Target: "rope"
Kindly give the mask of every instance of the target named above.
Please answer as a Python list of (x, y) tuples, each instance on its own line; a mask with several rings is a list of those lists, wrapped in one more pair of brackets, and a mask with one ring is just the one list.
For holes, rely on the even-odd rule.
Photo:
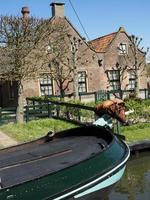
[(71, 1), (72, 0), (69, 0), (71, 6), (76, 16), (77, 17), (80, 24), (88, 40), (90, 41), (90, 39), (81, 21), (78, 14), (77, 13)]

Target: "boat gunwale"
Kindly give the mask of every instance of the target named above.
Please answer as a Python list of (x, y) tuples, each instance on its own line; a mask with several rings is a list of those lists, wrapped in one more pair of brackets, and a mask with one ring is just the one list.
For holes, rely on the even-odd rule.
[[(44, 141), (45, 143), (48, 136), (48, 132), (47, 134), (39, 138), (35, 139), (34, 140), (21, 143), (20, 143), (16, 145), (11, 146), (0, 149), (0, 154), (3, 153), (8, 153), (14, 150), (15, 152), (17, 147), (18, 151), (19, 150), (23, 149), (21, 148), (25, 146), (25, 147), (29, 146), (29, 147), (33, 144), (35, 145), (42, 144)], [(69, 136), (70, 135), (71, 137), (71, 134), (67, 135), (67, 136), (63, 136), (63, 134), (65, 135), (66, 133), (67, 132), (68, 132), (78, 129), (90, 127), (98, 127), (104, 130), (107, 130), (107, 128), (105, 128), (102, 126), (98, 126), (91, 124), (92, 125), (88, 125), (77, 127), (72, 128), (63, 130), (61, 131), (56, 132), (52, 138), (61, 138)]]
[[(74, 166), (79, 165), (84, 162), (90, 160), (92, 158), (94, 158), (103, 152), (109, 150), (113, 144), (116, 140), (117, 138), (127, 149), (127, 147), (126, 143), (125, 143), (114, 135), (113, 132), (112, 133), (110, 129), (108, 129), (104, 128), (104, 127), (92, 125), (91, 125), (87, 126), (87, 127), (91, 126), (89, 127), (96, 127), (104, 130), (108, 132), (107, 133), (112, 137), (112, 140), (108, 146), (107, 144), (107, 148), (105, 148), (101, 151), (94, 154), (89, 157), (74, 164), (70, 165), (69, 166), (56, 171), (48, 174), (42, 175), (26, 181), (20, 182), (16, 184), (9, 185), (8, 187), (2, 187), (0, 190), (0, 192), (8, 189), (12, 189), (13, 188), (27, 183), (32, 182), (36, 180), (38, 180), (57, 173), (62, 171), (73, 167)], [(43, 137), (42, 137), (33, 141), (29, 142), (30, 144), (36, 142), (40, 140), (41, 141), (47, 137), (45, 136)], [(73, 130), (77, 128), (73, 128), (71, 129), (66, 130), (56, 133), (58, 134), (60, 133), (61, 135), (62, 132), (66, 134), (66, 131)], [(21, 145), (16, 145), (12, 147), (8, 147), (8, 149), (15, 147), (20, 146), (23, 144), (19, 144)], [(24, 144), (28, 144), (28, 141), (27, 143), (23, 143), (24, 146)], [(93, 177), (91, 178), (89, 179), (91, 179), (95, 178)], [(82, 127), (77, 127), (80, 128)], [(5, 148), (6, 149), (7, 151), (7, 148)], [(119, 160), (118, 162), (120, 163)], [(95, 136), (96, 138), (96, 135)]]
[[(97, 184), (97, 182), (101, 180), (102, 181), (106, 180), (108, 176), (112, 176), (111, 175), (116, 173), (126, 165), (128, 158), (129, 160), (130, 154), (130, 150), (127, 144), (123, 142), (125, 146), (128, 151), (127, 151), (122, 159), (122, 162), (121, 163), (119, 162), (107, 172), (100, 175), (100, 174), (91, 178), (86, 181), (88, 183), (82, 184), (84, 183), (80, 183), (80, 185), (76, 186), (77, 189), (74, 189), (78, 191), (75, 191), (74, 193), (72, 188), (70, 188), (70, 193), (72, 193), (68, 196), (67, 194), (67, 196), (65, 195), (66, 191), (67, 191), (69, 190), (64, 190), (63, 192), (64, 194), (62, 198), (58, 197), (59, 193), (57, 193), (54, 197), (54, 195), (50, 197), (54, 199), (52, 200), (59, 200), (66, 197), (70, 197), (71, 197), (73, 193), (73, 195), (79, 194), (76, 192), (80, 192), (79, 193), (84, 191), (86, 189), (84, 189), (88, 184), (89, 186), (86, 190), (90, 188), (91, 187), (92, 187)], [(91, 186), (91, 182), (95, 182), (92, 184)], [(46, 200), (48, 200), (49, 197), (45, 199)], [(73, 187), (75, 188), (75, 186)], [(104, 178), (101, 178), (102, 177)], [(81, 188), (80, 186), (81, 185)]]
[[(83, 183), (79, 185), (78, 185), (75, 187), (75, 186), (72, 188), (68, 188), (70, 189), (69, 192), (67, 191), (69, 190), (65, 190), (61, 193), (57, 193), (57, 194), (50, 197), (48, 197), (45, 199), (43, 200), (49, 200), (47, 199), (52, 198), (54, 200), (59, 200), (60, 198), (61, 197), (57, 197), (61, 195), (62, 196), (61, 199), (63, 198), (67, 198), (65, 197), (69, 198), (75, 195), (79, 195), (77, 194), (84, 192), (86, 190), (91, 189), (89, 188), (93, 187), (99, 183), (105, 181), (109, 176), (116, 175), (114, 174), (118, 172), (127, 164), (125, 163), (122, 165), (114, 171), (108, 175), (106, 174), (108, 173), (103, 174), (100, 176), (97, 175), (97, 177), (95, 177), (91, 180), (84, 184)], [(65, 192), (69, 193), (72, 193), (70, 194), (68, 195), (70, 196), (66, 195), (68, 196), (64, 195), (67, 193)], [(106, 176), (101, 179), (101, 176), (105, 176), (104, 175)], [(77, 189), (72, 189), (74, 188), (76, 188)]]

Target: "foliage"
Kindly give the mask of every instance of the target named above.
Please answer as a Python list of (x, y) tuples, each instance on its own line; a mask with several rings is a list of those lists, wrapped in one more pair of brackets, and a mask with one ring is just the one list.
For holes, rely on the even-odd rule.
[(133, 123), (142, 122), (150, 122), (150, 100), (134, 99), (127, 99), (125, 100), (126, 110), (133, 110), (134, 112), (128, 116), (127, 117), (128, 120)]
[(1, 80), (8, 81), (17, 81), (18, 87), (18, 98), (17, 117), (17, 122), (23, 123), (23, 82), (27, 79), (34, 78), (39, 70), (35, 67), (37, 64), (40, 57), (40, 51), (36, 51), (36, 49), (38, 42), (41, 38), (41, 34), (43, 26), (45, 22), (41, 19), (33, 18), (26, 18), (14, 16), (0, 16), (0, 65), (1, 71), (0, 76)]
[[(128, 120), (132, 121), (132, 123), (136, 123), (137, 124), (132, 124), (128, 126), (123, 126), (121, 127), (122, 131), (122, 134), (126, 136), (127, 142), (139, 141), (140, 140), (150, 139), (150, 123), (137, 123), (143, 121), (145, 122), (149, 120), (150, 122), (150, 99), (145, 100), (139, 99), (127, 99), (125, 100), (126, 110), (130, 110), (134, 109), (134, 113), (127, 116)], [(45, 120), (39, 120), (28, 122), (30, 123), (20, 125), (16, 124), (11, 124), (0, 126), (0, 130), (1, 130), (20, 141), (23, 142), (34, 139), (46, 134), (49, 130), (54, 130), (58, 131), (64, 129), (70, 128), (75, 126), (59, 120), (47, 119), (43, 119)], [(64, 115), (65, 115), (69, 114), (69, 118), (75, 118), (79, 117), (78, 113), (80, 116), (84, 122), (88, 122), (88, 120), (94, 119), (94, 112), (82, 109), (77, 109), (79, 110), (69, 107), (68, 108), (65, 106), (57, 105), (52, 108), (57, 109), (59, 108), (59, 111)], [(92, 102), (86, 103), (82, 103), (79, 101), (76, 101), (72, 100), (67, 102), (79, 105), (84, 105), (88, 106), (95, 107), (96, 104)], [(34, 100), (45, 99), (49, 100), (46, 98), (41, 97), (41, 98), (37, 97), (39, 98), (33, 98)], [(50, 98), (50, 100), (55, 100), (55, 102), (57, 98)], [(65, 100), (61, 100), (62, 103)], [(101, 102), (96, 102), (99, 103)]]
[[(33, 18), (33, 17), (25, 19), (21, 17), (13, 16), (0, 16), (0, 45), (1, 56), (0, 54), (1, 77), (5, 80), (16, 80), (20, 81), (20, 80), (28, 78), (28, 79), (32, 76), (36, 74), (37, 70), (35, 67), (37, 61), (36, 57), (39, 56), (39, 52), (36, 52), (36, 56), (35, 57), (35, 52), (33, 50), (37, 45), (38, 42), (41, 37), (42, 28), (44, 23), (45, 22), (41, 19)], [(34, 56), (34, 60), (33, 62), (33, 57), (29, 57), (29, 55), (31, 51), (33, 51)]]
[(23, 121), (23, 100), (24, 85), (25, 81), (40, 77), (50, 75), (56, 82), (62, 96), (67, 88), (72, 78), (70, 73), (72, 69), (69, 58), (72, 58), (65, 55), (68, 49), (67, 45), (64, 44), (70, 44), (64, 39), (68, 31), (62, 20), (45, 20), (32, 17), (3, 16), (0, 16), (0, 65), (1, 69), (0, 78), (4, 80), (11, 81), (17, 81), (18, 85), (18, 98), (17, 119), (18, 123)]
[[(9, 124), (0, 126), (0, 130), (12, 137), (21, 143), (24, 142), (30, 141), (40, 137), (46, 135), (48, 131), (58, 131), (68, 129), (75, 127), (75, 125), (70, 123), (64, 122), (59, 120), (49, 119), (44, 119), (40, 120), (34, 120), (30, 122), (22, 124)], [(146, 140), (150, 140), (150, 124), (146, 123), (142, 123), (138, 124), (129, 126), (121, 127), (122, 131), (122, 134), (126, 136), (127, 143), (128, 142), (132, 142)]]
[[(36, 100), (40, 102), (40, 101), (44, 100), (56, 102), (62, 102), (66, 103), (65, 105), (58, 105), (54, 103), (52, 103), (51, 108), (55, 110), (56, 110), (57, 114), (58, 112), (59, 117), (64, 117), (68, 119), (77, 120), (81, 119), (81, 121), (88, 122), (95, 119), (95, 115), (94, 112), (87, 110), (83, 108), (78, 108), (77, 106), (79, 105), (84, 106), (95, 107), (95, 103), (94, 102), (90, 102), (86, 103), (82, 102), (79, 100), (68, 100), (67, 102), (63, 99), (58, 98), (54, 97), (33, 97), (35, 98), (30, 98), (29, 105), (32, 101)], [(67, 103), (75, 105), (75, 107), (70, 105), (68, 105), (67, 107)]]
[[(126, 111), (133, 110), (134, 112), (127, 116), (126, 115), (127, 121), (128, 119), (130, 123), (146, 122), (150, 122), (150, 99), (143, 100), (139, 98), (132, 98), (128, 99), (123, 100), (125, 101)], [(59, 107), (65, 114), (69, 112), (71, 117), (72, 116), (78, 117), (79, 113), (81, 117), (86, 118), (93, 119), (95, 118), (93, 112), (85, 109), (80, 109), (80, 113), (77, 109), (65, 106), (59, 106)], [(86, 102), (81, 102), (78, 100), (71, 100), (66, 102), (67, 103), (71, 103), (76, 105), (80, 105), (92, 107), (94, 108), (97, 105), (101, 103), (101, 101), (95, 103), (93, 102), (84, 103)], [(64, 100), (54, 97), (50, 98), (36, 97), (35, 98), (31, 98), (31, 100), (43, 100), (43, 99), (56, 101), (65, 102)]]

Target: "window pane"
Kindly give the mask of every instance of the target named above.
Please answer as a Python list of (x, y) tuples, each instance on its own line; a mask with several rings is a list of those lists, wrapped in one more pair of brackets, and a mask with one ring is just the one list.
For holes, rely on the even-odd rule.
[(45, 76), (41, 78), (40, 81), (40, 87), (42, 97), (44, 95), (53, 95), (53, 88), (52, 81), (51, 77), (47, 76)]
[(115, 82), (111, 82), (110, 85), (112, 90), (119, 90), (119, 82), (115, 81), (117, 82), (113, 81)]
[(129, 78), (131, 79), (135, 79), (135, 71), (134, 70), (130, 70), (129, 73)]
[(133, 70), (129, 70), (129, 84), (128, 88), (131, 89), (135, 89), (135, 71)]
[(108, 74), (110, 83), (111, 90), (119, 90), (120, 88), (120, 71), (118, 70), (110, 70), (109, 72), (108, 70)]
[(109, 74), (109, 79), (112, 80), (119, 80), (120, 75), (120, 71), (118, 70), (112, 70), (107, 73), (109, 73), (108, 76)]
[(127, 54), (127, 45), (125, 44), (120, 44), (119, 48), (120, 52), (120, 54)]
[(87, 92), (86, 81), (86, 72), (84, 71), (80, 72), (78, 72), (78, 91), (81, 92)]
[(129, 80), (129, 89), (135, 89), (135, 80)]

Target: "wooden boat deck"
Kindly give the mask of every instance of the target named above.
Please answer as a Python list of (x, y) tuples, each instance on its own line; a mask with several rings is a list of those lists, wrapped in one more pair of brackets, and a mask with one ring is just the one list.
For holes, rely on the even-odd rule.
[(101, 151), (107, 146), (105, 140), (101, 138), (94, 136), (82, 136), (78, 137), (74, 136), (70, 136), (72, 137), (57, 138), (51, 141), (29, 146), (28, 145), (15, 151), (15, 149), (11, 151), (12, 150), (5, 151), (0, 152), (0, 176), (3, 189), (4, 188), (30, 180), (41, 177), (45, 175), (53, 173), (57, 171), (73, 165), (86, 159)]

